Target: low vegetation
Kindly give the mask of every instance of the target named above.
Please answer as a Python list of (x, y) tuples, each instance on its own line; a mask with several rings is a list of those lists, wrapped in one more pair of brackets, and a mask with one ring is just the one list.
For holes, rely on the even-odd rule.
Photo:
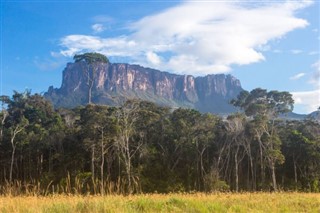
[(113, 195), (107, 196), (73, 196), (53, 195), (45, 197), (0, 197), (0, 212), (57, 212), (65, 213), (72, 212), (156, 212), (235, 212), (312, 212), (320, 212), (320, 194), (304, 193), (239, 193), (235, 194), (231, 193), (226, 193), (204, 194), (194, 193), (196, 194), (169, 194), (165, 195), (161, 194), (132, 195), (128, 196)]

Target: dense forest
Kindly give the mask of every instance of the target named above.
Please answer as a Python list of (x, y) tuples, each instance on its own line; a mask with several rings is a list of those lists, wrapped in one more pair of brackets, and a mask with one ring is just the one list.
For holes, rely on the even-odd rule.
[(202, 192), (223, 191), (276, 191), (281, 190), (320, 191), (320, 122), (311, 118), (302, 121), (279, 119), (277, 115), (292, 111), (293, 101), (291, 96), (288, 92), (269, 91), (256, 89), (249, 92), (243, 92), (230, 103), (239, 108), (239, 112), (224, 118), (211, 114), (204, 114), (192, 109), (172, 109), (158, 106), (152, 103), (136, 100), (128, 100), (118, 107), (91, 104), (73, 109), (54, 109), (51, 104), (39, 94), (32, 94), (28, 91), (22, 93), (16, 92), (11, 97), (2, 96), (0, 144), (0, 193), (6, 193), (11, 189), (15, 194), (26, 193), (31, 190), (38, 194), (59, 193), (103, 194), (116, 193), (126, 194), (145, 192), (189, 192), (198, 191)]

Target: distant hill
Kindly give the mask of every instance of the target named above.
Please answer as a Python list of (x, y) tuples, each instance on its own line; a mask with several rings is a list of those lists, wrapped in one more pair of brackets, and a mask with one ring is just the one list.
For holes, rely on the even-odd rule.
[[(98, 104), (117, 105), (127, 98), (133, 99), (136, 98), (153, 102), (164, 106), (175, 107), (184, 107), (193, 108), (203, 112), (208, 112), (222, 114), (234, 112), (235, 108), (228, 103), (233, 98), (234, 98), (243, 90), (241, 86), (240, 81), (231, 75), (226, 75), (222, 74), (216, 75), (209, 75), (202, 77), (196, 77), (189, 75), (178, 75), (165, 72), (140, 66), (121, 63), (108, 63), (99, 62), (94, 64), (94, 75), (90, 76), (92, 79), (92, 102)], [(89, 84), (88, 73), (87, 74), (88, 64), (84, 61), (79, 61), (75, 63), (68, 63), (63, 72), (63, 78), (61, 88), (54, 88), (51, 86), (44, 96), (51, 101), (55, 107), (73, 107), (87, 104), (89, 99), (88, 96)]]
[(279, 116), (284, 119), (295, 120), (302, 120), (306, 119), (308, 115), (304, 114), (299, 114), (292, 112), (287, 113)]
[(279, 116), (280, 118), (290, 120), (299, 120), (310, 119), (315, 120), (319, 122), (320, 122), (320, 113), (319, 111), (315, 111), (309, 114), (299, 114), (291, 112)]

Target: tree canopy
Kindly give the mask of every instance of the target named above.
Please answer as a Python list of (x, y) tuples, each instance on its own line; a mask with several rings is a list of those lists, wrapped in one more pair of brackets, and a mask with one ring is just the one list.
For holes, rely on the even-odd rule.
[(107, 57), (105, 55), (98, 53), (93, 52), (93, 53), (76, 54), (73, 58), (75, 61), (76, 62), (84, 61), (89, 64), (92, 64), (98, 62), (104, 63), (108, 63), (109, 61)]
[(269, 116), (260, 116), (259, 113), (281, 112), (285, 109), (290, 109), (290, 94), (279, 92), (270, 92), (260, 89), (240, 94), (237, 104), (247, 111), (251, 104), (258, 107), (243, 113), (234, 114), (224, 118), (211, 114), (204, 114), (192, 109), (178, 109), (174, 110), (158, 106), (152, 103), (136, 100), (128, 101), (119, 107), (90, 104), (84, 107), (54, 110), (51, 104), (40, 95), (33, 95), (29, 92), (21, 93), (15, 92), (12, 97), (2, 96), (0, 100), (5, 105), (0, 112), (1, 129), (0, 140), (0, 195), (13, 187), (17, 187), (16, 193), (28, 193), (34, 186), (35, 194), (40, 195), (51, 193), (104, 194), (112, 193), (125, 194), (144, 192), (209, 192), (217, 190), (248, 191), (294, 190), (320, 192), (320, 123), (310, 118), (302, 121), (288, 121)]
[(232, 100), (231, 102), (234, 106), (239, 107), (244, 110), (245, 114), (248, 116), (262, 115), (267, 116), (278, 116), (278, 114), (285, 113), (292, 111), (293, 107), (294, 101), (290, 93), (285, 91), (281, 92), (275, 90), (267, 92), (269, 91), (260, 88), (256, 88), (250, 92), (246, 91), (242, 91), (237, 97), (237, 98)]

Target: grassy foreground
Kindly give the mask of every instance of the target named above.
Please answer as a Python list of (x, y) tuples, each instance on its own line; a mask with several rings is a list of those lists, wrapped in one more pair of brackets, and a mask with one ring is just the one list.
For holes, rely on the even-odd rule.
[(120, 212), (199, 212), (316, 212), (320, 212), (320, 194), (310, 193), (238, 193), (240, 194), (230, 193), (202, 194), (170, 194), (166, 195), (156, 194), (145, 195), (119, 196), (114, 195), (110, 196), (68, 196), (56, 195), (44, 197), (34, 197), (30, 196), (24, 197), (14, 197), (4, 196), (0, 197), (0, 212), (52, 212)]

